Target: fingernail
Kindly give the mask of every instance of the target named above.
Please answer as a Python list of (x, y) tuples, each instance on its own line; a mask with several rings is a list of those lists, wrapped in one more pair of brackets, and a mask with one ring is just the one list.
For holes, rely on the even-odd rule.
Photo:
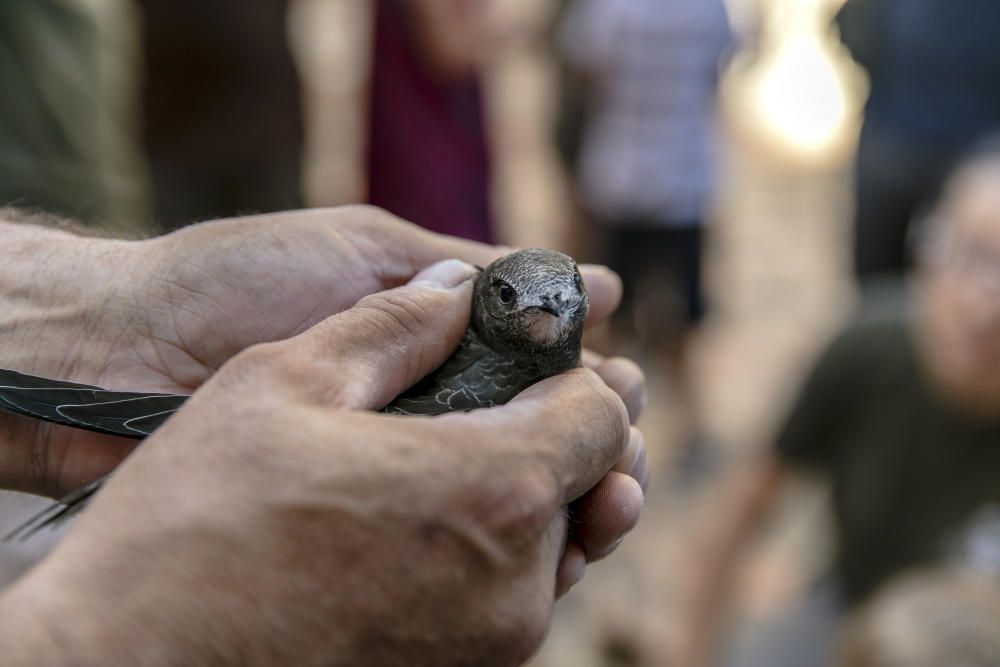
[(457, 259), (449, 259), (434, 264), (426, 268), (415, 276), (409, 284), (421, 284), (439, 288), (450, 289), (459, 285), (478, 275), (479, 271), (476, 267)]
[(617, 540), (605, 549), (601, 551), (593, 557), (596, 559), (602, 559), (610, 555), (616, 551), (623, 542), (629, 531), (626, 531), (626, 533), (622, 534)]

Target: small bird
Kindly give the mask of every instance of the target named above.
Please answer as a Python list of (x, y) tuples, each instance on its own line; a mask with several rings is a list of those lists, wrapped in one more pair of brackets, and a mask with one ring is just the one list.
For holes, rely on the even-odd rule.
[[(589, 308), (589, 297), (575, 262), (564, 253), (543, 249), (527, 249), (508, 254), (482, 270), (474, 285), (470, 323), (457, 350), (445, 363), (382, 409), (385, 413), (403, 415), (433, 415), (502, 405), (536, 382), (580, 365), (583, 323)], [(111, 391), (88, 385), (52, 380), (0, 368), (0, 410), (96, 432), (141, 439), (149, 435), (184, 405), (188, 395)], [(3, 539), (26, 538), (79, 512), (107, 479), (109, 474), (65, 496), (6, 535)]]

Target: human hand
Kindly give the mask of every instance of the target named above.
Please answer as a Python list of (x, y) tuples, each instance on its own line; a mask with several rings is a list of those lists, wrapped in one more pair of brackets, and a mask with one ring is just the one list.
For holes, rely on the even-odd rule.
[[(612, 472), (610, 477), (633, 489), (618, 505), (598, 489), (627, 448), (639, 453), (622, 467), (641, 475), (641, 442), (632, 441), (624, 402), (594, 372), (582, 368), (538, 383), (503, 407), (432, 417), (400, 417), (372, 412), (441, 363), (453, 351), (469, 319), (472, 269), (448, 261), (421, 274), (409, 285), (372, 296), (290, 340), (251, 347), (227, 364), (124, 465), (58, 549), (0, 600), (0, 639), (7, 664), (58, 664), (68, 656), (78, 663), (168, 665), (372, 664), (377, 665), (517, 665), (535, 650), (549, 621), (566, 537), (565, 504), (587, 502), (622, 532), (635, 523), (642, 497), (634, 478)], [(615, 361), (598, 364), (614, 383), (636, 381), (627, 365)], [(591, 501), (580, 499), (597, 485)]]
[[(349, 307), (366, 295), (403, 284), (420, 270), (437, 261), (454, 257), (484, 266), (508, 250), (433, 234), (373, 208), (361, 206), (257, 216), (195, 225), (166, 236), (139, 242), (84, 238), (33, 228), (14, 228), (19, 234), (38, 232), (19, 253), (20, 270), (35, 291), (0, 311), (0, 332), (8, 332), (0, 349), (0, 365), (29, 373), (124, 390), (191, 393), (230, 358), (251, 345), (288, 338)], [(4, 416), (9, 444), (6, 465), (0, 465), (0, 486), (59, 496), (109, 471), (133, 449), (135, 442), (15, 417)], [(617, 276), (599, 267), (580, 267), (591, 296), (590, 322), (601, 320), (616, 308), (621, 290)]]

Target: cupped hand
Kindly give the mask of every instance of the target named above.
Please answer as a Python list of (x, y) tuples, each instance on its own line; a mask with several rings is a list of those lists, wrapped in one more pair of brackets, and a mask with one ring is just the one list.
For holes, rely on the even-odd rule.
[[(85, 258), (69, 276), (57, 274), (49, 280), (69, 282), (92, 298), (95, 312), (85, 312), (80, 325), (38, 326), (20, 344), (33, 348), (5, 365), (29, 373), (128, 391), (193, 392), (230, 358), (252, 345), (290, 338), (373, 293), (400, 285), (434, 262), (454, 257), (483, 267), (508, 250), (434, 234), (371, 207), (353, 206), (265, 215), (202, 223), (156, 239), (134, 242), (87, 239)], [(133, 449), (135, 442), (12, 417), (11, 439), (31, 442), (18, 454), (30, 474), (8, 483), (22, 490), (58, 496), (109, 471)], [(613, 273), (601, 267), (581, 267), (592, 300), (588, 323), (602, 320), (617, 307), (621, 283)], [(16, 343), (5, 340), (4, 357), (14, 356)]]
[[(583, 368), (538, 383), (503, 407), (435, 417), (400, 417), (373, 412), (450, 355), (468, 323), (473, 269), (453, 260), (433, 266), (405, 286), (374, 295), (286, 341), (253, 346), (224, 365), (174, 418), (132, 455), (57, 550), (0, 600), (0, 631), (10, 664), (55, 664), (68, 653), (75, 661), (98, 664), (183, 664), (244, 665), (299, 664), (514, 665), (526, 659), (540, 643), (567, 565), (565, 506), (588, 505), (588, 512), (609, 514), (623, 531), (636, 522), (641, 496), (635, 478), (621, 474), (639, 502), (620, 502), (614, 468), (643, 477), (641, 442), (629, 427), (628, 408), (608, 384), (637, 382), (632, 369), (616, 361), (597, 362), (599, 373)], [(593, 529), (581, 548), (594, 558), (608, 552), (619, 536), (598, 537), (608, 526)]]

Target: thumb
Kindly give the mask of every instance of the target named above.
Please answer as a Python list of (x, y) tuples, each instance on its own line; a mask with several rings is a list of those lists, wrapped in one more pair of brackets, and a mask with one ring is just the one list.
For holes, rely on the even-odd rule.
[(325, 320), (305, 334), (326, 353), (337, 358), (344, 403), (347, 407), (378, 409), (441, 365), (456, 349), (469, 323), (473, 281), (479, 269), (459, 260), (445, 260), (424, 269), (406, 285), (364, 297), (351, 308)]

